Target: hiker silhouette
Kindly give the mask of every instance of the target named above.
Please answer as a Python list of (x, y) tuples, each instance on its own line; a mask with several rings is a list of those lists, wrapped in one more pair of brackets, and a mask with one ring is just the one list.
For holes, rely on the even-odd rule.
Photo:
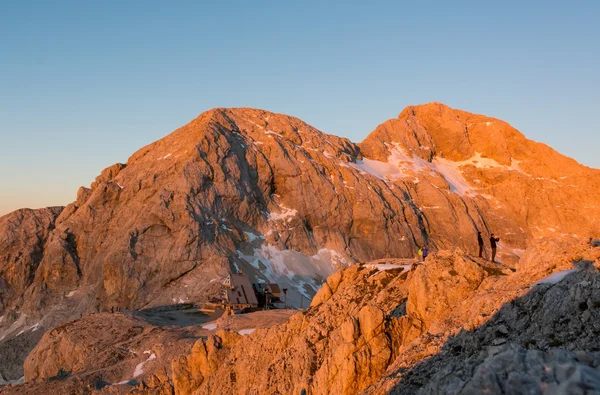
[(479, 258), (482, 258), (482, 256), (484, 245), (484, 241), (483, 239), (480, 231), (478, 231), (477, 234), (479, 250)]
[(495, 258), (497, 250), (497, 245), (496, 243), (500, 241), (500, 238), (499, 237), (495, 237), (494, 233), (491, 233), (490, 238), (491, 250), (492, 248), (492, 254), (491, 261), (495, 263)]

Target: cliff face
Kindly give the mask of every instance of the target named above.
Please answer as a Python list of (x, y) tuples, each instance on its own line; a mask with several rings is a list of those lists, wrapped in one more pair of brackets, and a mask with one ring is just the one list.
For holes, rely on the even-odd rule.
[(32, 284), (37, 269), (44, 255), (44, 249), (50, 234), (54, 228), (54, 224), (62, 209), (57, 207), (38, 210), (19, 210), (0, 218), (0, 271), (0, 312), (4, 311), (15, 299), (23, 295), (26, 289)]
[(476, 231), (501, 235), (500, 260), (514, 264), (527, 245), (540, 236), (586, 237), (599, 232), (598, 209), (599, 171), (586, 168), (543, 145), (528, 140), (505, 122), (456, 110), (437, 103), (406, 108), (398, 118), (383, 123), (360, 144), (323, 133), (293, 117), (252, 109), (217, 109), (209, 111), (164, 138), (136, 152), (126, 163), (106, 168), (89, 188), (80, 188), (76, 201), (64, 208), (16, 212), (0, 218), (0, 286), (3, 290), (0, 302), (0, 336), (8, 340), (33, 334), (89, 313), (120, 308), (136, 309), (188, 302), (202, 302), (219, 291), (219, 281), (231, 270), (241, 269), (254, 281), (261, 279), (276, 282), (289, 289), (290, 304), (306, 307), (324, 279), (337, 270), (359, 262), (388, 257), (408, 258), (415, 256), (419, 245), (428, 244), (432, 250), (460, 248), (466, 251), (476, 250)]

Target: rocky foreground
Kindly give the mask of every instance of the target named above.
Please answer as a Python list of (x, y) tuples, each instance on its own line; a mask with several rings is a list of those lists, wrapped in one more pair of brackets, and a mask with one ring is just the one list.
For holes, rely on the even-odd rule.
[[(543, 240), (527, 250), (514, 267), (494, 265), (458, 251), (440, 251), (419, 265), (405, 265), (405, 261), (390, 259), (351, 267), (330, 276), (315, 297), (308, 311), (272, 319), (264, 312), (253, 321), (252, 316), (227, 317), (216, 321), (187, 327), (153, 325), (145, 318), (132, 313), (94, 314), (56, 328), (45, 334), (25, 362), (25, 385), (3, 387), (1, 394), (91, 393), (106, 394), (369, 394), (454, 393), (458, 394), (505, 393), (582, 394), (600, 390), (600, 249), (575, 239), (569, 241)], [(235, 319), (247, 320), (235, 327)]]

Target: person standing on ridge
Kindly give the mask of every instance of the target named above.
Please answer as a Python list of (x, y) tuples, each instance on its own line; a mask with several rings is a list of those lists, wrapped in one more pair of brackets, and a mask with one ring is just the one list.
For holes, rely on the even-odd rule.
[(480, 231), (476, 232), (478, 233), (477, 238), (478, 238), (479, 254), (479, 258), (483, 258), (482, 257), (484, 242)]
[(425, 261), (425, 260), (428, 255), (429, 251), (428, 252), (428, 247), (426, 246), (425, 245), (422, 249), (423, 261)]
[(500, 238), (499, 237), (495, 237), (493, 233), (491, 233), (490, 240), (491, 247), (492, 251), (492, 256), (491, 261), (495, 263), (495, 259), (497, 248), (497, 244), (495, 243), (499, 242)]
[(423, 262), (423, 247), (420, 247), (418, 251), (418, 260), (419, 262)]

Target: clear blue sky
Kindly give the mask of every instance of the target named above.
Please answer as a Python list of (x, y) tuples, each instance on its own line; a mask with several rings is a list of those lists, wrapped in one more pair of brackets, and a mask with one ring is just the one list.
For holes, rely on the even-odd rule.
[(296, 116), (324, 131), (360, 141), (381, 122), (396, 116), (405, 106), (438, 100), (456, 108), (504, 119), (533, 139), (541, 141), (589, 166), (599, 168), (600, 58), (600, 2), (504, 1), (370, 1), (177, 1), (5, 1), (0, 4), (0, 215), (16, 208), (66, 204), (74, 200), (78, 186), (88, 185), (104, 167), (127, 158), (140, 147), (161, 137), (212, 107), (257, 107)]

